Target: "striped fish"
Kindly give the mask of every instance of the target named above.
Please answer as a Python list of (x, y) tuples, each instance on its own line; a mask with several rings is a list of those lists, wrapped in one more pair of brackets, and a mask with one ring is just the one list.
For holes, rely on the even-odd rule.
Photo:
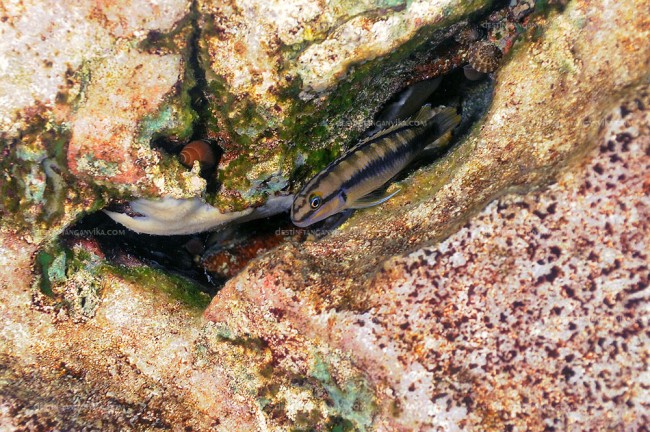
[(398, 190), (390, 194), (381, 193), (384, 185), (412, 162), (424, 149), (433, 145), (442, 145), (441, 141), (449, 138), (451, 130), (459, 124), (460, 118), (455, 108), (440, 107), (434, 110), (430, 105), (424, 105), (413, 119), (403, 121), (360, 142), (332, 163), (308, 182), (296, 196), (291, 207), (291, 217), (294, 224), (300, 227), (305, 227), (345, 210), (365, 208), (383, 203), (400, 191)]

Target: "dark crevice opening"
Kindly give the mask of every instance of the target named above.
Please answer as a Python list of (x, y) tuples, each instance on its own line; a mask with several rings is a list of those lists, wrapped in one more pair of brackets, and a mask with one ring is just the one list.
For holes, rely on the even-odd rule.
[(211, 115), (210, 110), (210, 105), (207, 98), (208, 83), (205, 71), (201, 65), (200, 56), (200, 42), (202, 34), (202, 30), (199, 19), (198, 1), (193, 0), (190, 7), (190, 20), (191, 32), (188, 38), (189, 54), (188, 52), (186, 79), (194, 80), (194, 85), (187, 90), (190, 103), (189, 108), (197, 115), (192, 125), (192, 133), (189, 139), (180, 142), (176, 139), (164, 136), (155, 136), (151, 143), (152, 147), (161, 149), (171, 155), (178, 156), (187, 143), (197, 140), (201, 140), (207, 142), (213, 150), (216, 162), (214, 166), (205, 167), (201, 171), (201, 175), (207, 182), (207, 192), (214, 195), (218, 190), (219, 186), (216, 173), (218, 162), (224, 152), (217, 141), (209, 138), (208, 121)]
[[(225, 260), (229, 256), (244, 256), (262, 243), (272, 245), (278, 238), (282, 241), (300, 240), (322, 229), (324, 233), (333, 228), (324, 221), (305, 230), (298, 229), (291, 224), (287, 213), (265, 219), (249, 222), (238, 226), (226, 227), (217, 233), (211, 232), (180, 236), (159, 236), (135, 233), (116, 223), (101, 211), (87, 216), (72, 227), (72, 231), (92, 231), (94, 227), (103, 230), (120, 230), (124, 234), (107, 237), (97, 236), (90, 239), (95, 241), (110, 262), (123, 266), (145, 265), (178, 275), (194, 282), (206, 293), (214, 296), (232, 275), (220, 274), (207, 270), (203, 259), (207, 253), (222, 254)], [(403, 180), (419, 167), (429, 164), (449, 151), (462, 139), (483, 116), (490, 105), (493, 87), (493, 80), (487, 74), (482, 80), (470, 82), (465, 78), (461, 67), (444, 76), (439, 87), (426, 102), (435, 106), (444, 105), (457, 107), (462, 116), (461, 125), (456, 129), (452, 145), (438, 152), (427, 155), (399, 174), (395, 181)], [(192, 108), (197, 115), (190, 140), (205, 140), (209, 134), (210, 104), (206, 94), (208, 87), (206, 72), (201, 65), (201, 50), (200, 41), (202, 36), (197, 1), (193, 0), (191, 7), (191, 21), (192, 31), (189, 37), (188, 73), (192, 75), (195, 83), (188, 91)], [(160, 137), (152, 145), (162, 148), (170, 154), (179, 154), (183, 144)], [(203, 174), (208, 182), (208, 193), (214, 193), (219, 188), (215, 171)], [(63, 243), (70, 246), (79, 239), (62, 237)], [(209, 141), (220, 157), (222, 152), (217, 142)], [(450, 39), (438, 45), (444, 48), (454, 43)], [(400, 96), (396, 94), (386, 105)], [(492, 7), (485, 16), (496, 9)], [(507, 2), (497, 1), (497, 5)]]
[[(86, 239), (95, 241), (109, 262), (122, 266), (138, 266), (145, 265), (183, 277), (197, 284), (200, 289), (213, 297), (229, 278), (240, 271), (251, 259), (283, 242), (292, 241), (302, 241), (309, 236), (316, 237), (325, 235), (348, 217), (350, 212), (303, 229), (293, 226), (286, 212), (272, 217), (232, 226), (223, 227), (218, 231), (184, 235), (160, 236), (136, 233), (115, 222), (101, 211), (87, 216), (70, 228), (68, 232), (120, 232), (115, 235), (90, 237)], [(444, 77), (439, 87), (426, 102), (436, 105), (456, 106), (462, 115), (462, 120), (451, 146), (418, 161), (398, 175), (395, 181), (403, 180), (416, 169), (432, 162), (446, 153), (462, 138), (485, 113), (491, 100), (493, 81), (488, 75), (482, 81), (468, 82), (460, 69)], [(63, 236), (62, 241), (68, 247), (72, 247), (79, 238)]]
[(199, 14), (197, 2), (198, 1), (194, 0), (191, 5), (191, 14), (192, 32), (189, 39), (189, 45), (190, 49), (189, 56), (188, 65), (194, 77), (195, 85), (188, 91), (190, 96), (191, 107), (199, 117), (193, 126), (193, 132), (192, 139), (202, 139), (207, 136), (206, 113), (209, 108), (205, 93), (208, 86), (205, 72), (201, 66), (200, 61), (200, 42), (202, 31), (199, 21)]

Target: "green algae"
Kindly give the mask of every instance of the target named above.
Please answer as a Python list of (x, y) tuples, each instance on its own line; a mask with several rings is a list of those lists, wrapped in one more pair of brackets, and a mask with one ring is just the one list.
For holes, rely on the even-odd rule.
[[(307, 375), (278, 365), (265, 339), (246, 334), (236, 335), (226, 324), (218, 323), (213, 328), (213, 351), (220, 359), (220, 364), (226, 364), (233, 375), (233, 390), (253, 396), (269, 424), (290, 425), (288, 430), (297, 431), (327, 430), (332, 431), (361, 431), (370, 430), (373, 417), (377, 409), (372, 390), (364, 378), (358, 374), (351, 376), (347, 373), (335, 376), (333, 362), (350, 366), (345, 360), (341, 362), (331, 358), (325, 359), (325, 355), (319, 352), (311, 354), (312, 365)], [(211, 351), (205, 347), (203, 357)]]
[(51, 254), (44, 251), (39, 251), (36, 256), (35, 263), (36, 270), (38, 275), (40, 276), (37, 282), (37, 285), (40, 292), (50, 297), (54, 297), (54, 293), (52, 289), (52, 283), (50, 280), (49, 269), (55, 258)]
[(34, 263), (35, 271), (34, 289), (44, 295), (36, 302), (42, 306), (52, 308), (57, 314), (62, 312), (75, 321), (82, 322), (93, 317), (101, 301), (101, 284), (98, 272), (100, 261), (99, 257), (79, 247), (69, 249), (62, 246), (57, 242), (52, 242), (38, 252)]
[[(491, 5), (492, 1), (474, 0), (446, 9), (441, 22), (421, 28), (414, 37), (387, 55), (350, 67), (345, 78), (326, 94), (311, 100), (304, 100), (299, 96), (304, 87), (301, 78), (287, 73), (286, 85), (279, 85), (273, 89), (273, 95), (285, 112), (281, 117), (249, 99), (238, 97), (231, 91), (226, 80), (211, 71), (211, 56), (205, 41), (212, 37), (219, 37), (219, 31), (210, 20), (200, 19), (201, 35), (196, 56), (206, 75), (204, 83), (198, 83), (203, 87), (206, 103), (199, 115), (205, 127), (207, 137), (217, 139), (227, 155), (228, 163), (220, 167), (217, 176), (223, 190), (208, 194), (207, 201), (221, 209), (238, 210), (259, 204), (259, 199), (277, 192), (263, 179), (252, 179), (247, 173), (259, 171), (261, 166), (278, 154), (282, 155), (281, 164), (265, 172), (269, 179), (279, 172), (287, 173), (287, 181), (294, 188), (323, 168), (358, 138), (374, 115), (392, 94), (400, 90), (412, 71), (428, 54), (432, 46), (449, 36), (449, 26), (471, 14), (477, 14)], [(282, 76), (287, 64), (295, 60), (308, 44), (302, 44), (279, 47), (284, 64), (278, 64), (278, 76)], [(408, 2), (387, 0), (379, 4), (361, 5), (361, 9), (371, 14), (388, 8), (402, 9)]]
[(177, 53), (179, 50), (179, 46), (185, 43), (195, 31), (195, 23), (198, 15), (193, 6), (188, 14), (174, 24), (173, 28), (163, 33), (156, 30), (149, 30), (147, 37), (140, 41), (136, 41), (136, 45), (139, 50), (152, 53), (163, 54)]
[(66, 251), (62, 251), (50, 262), (47, 270), (48, 278), (50, 282), (55, 284), (64, 282), (66, 279), (66, 266), (68, 255)]
[(138, 266), (132, 267), (120, 266), (104, 263), (101, 268), (103, 272), (107, 272), (115, 275), (142, 288), (158, 293), (165, 294), (170, 300), (177, 301), (189, 308), (202, 311), (207, 307), (211, 300), (209, 295), (200, 290), (199, 286), (189, 280), (177, 275), (169, 274), (163, 271), (146, 266)]
[(244, 151), (259, 141), (270, 136), (270, 132), (277, 126), (273, 115), (260, 106), (249, 100), (238, 98), (229, 91), (226, 81), (221, 77), (212, 74), (205, 90), (207, 103), (202, 113), (202, 119), (206, 124), (206, 133), (209, 138), (215, 138), (221, 136), (225, 133), (230, 139), (224, 143), (226, 151)]
[[(180, 53), (186, 65), (184, 74), (158, 111), (141, 119), (135, 141), (144, 146), (160, 138), (182, 143), (205, 130), (206, 138), (214, 138), (233, 160), (219, 169), (215, 178), (225, 189), (221, 195), (218, 188), (208, 192), (206, 200), (222, 209), (239, 210), (258, 204), (269, 196), (290, 185), (294, 188), (323, 168), (357, 139), (367, 123), (391, 94), (398, 90), (406, 77), (432, 42), (439, 39), (445, 27), (466, 15), (491, 3), (475, 0), (445, 11), (445, 21), (421, 29), (417, 35), (388, 55), (351, 67), (346, 78), (333, 89), (324, 101), (303, 101), (298, 96), (303, 87), (300, 77), (291, 77), (285, 86), (273, 90), (281, 104), (291, 108), (280, 124), (276, 114), (248, 99), (236, 97), (229, 89), (224, 79), (211, 73), (210, 68), (199, 70), (199, 65), (209, 65), (209, 54), (201, 38), (215, 34), (214, 23), (200, 18), (194, 4), (190, 13), (165, 34), (151, 30), (145, 39), (134, 44), (139, 50), (159, 54)], [(12, 213), (25, 214), (28, 207), (44, 203), (43, 216), (36, 219), (47, 224), (64, 215), (63, 203), (77, 204), (66, 199), (66, 185), (73, 182), (67, 175), (56, 177), (56, 168), (42, 174), (44, 168), (26, 165), (6, 173), (3, 185), (3, 208)], [(135, 192), (128, 187), (115, 187), (105, 182), (90, 179), (86, 189), (96, 199), (102, 196), (130, 199)], [(59, 96), (59, 100), (73, 107), (82, 100), (91, 75), (90, 63), (85, 61), (74, 75), (80, 90)], [(78, 162), (107, 177), (119, 174), (119, 164), (85, 155)], [(185, 171), (170, 155), (162, 155), (161, 170), (164, 176), (176, 179)], [(407, 2), (388, 0), (372, 6), (372, 10), (403, 8)], [(33, 149), (23, 148), (20, 153), (34, 164), (40, 156), (38, 152), (28, 154)], [(283, 47), (285, 60), (295, 57), (300, 51)], [(47, 151), (48, 158), (58, 161), (54, 167), (65, 169), (65, 158), (55, 158)], [(272, 159), (279, 161), (276, 166), (263, 169), (261, 165)], [(194, 93), (204, 96), (205, 102), (197, 103)], [(258, 171), (259, 175), (252, 178), (247, 173)], [(148, 191), (138, 191), (139, 195), (146, 196)], [(86, 195), (84, 203), (91, 201)]]
[(376, 407), (372, 390), (368, 383), (361, 377), (354, 377), (342, 382), (336, 380), (332, 377), (331, 370), (332, 366), (325, 361), (320, 355), (316, 354), (312, 365), (311, 376), (317, 379), (322, 385), (331, 400), (333, 405), (332, 409), (342, 421), (332, 426), (333, 431), (335, 427), (342, 428), (337, 430), (346, 430), (347, 425), (353, 424), (356, 430), (363, 431), (368, 429), (372, 424), (372, 420)]
[(191, 61), (191, 47), (179, 48), (189, 44), (195, 34), (194, 23), (196, 17), (194, 13), (190, 13), (176, 24), (172, 30), (164, 34), (153, 31), (149, 33), (147, 38), (139, 43), (138, 48), (147, 52), (176, 54), (180, 53), (185, 66), (183, 75), (179, 82), (167, 96), (165, 101), (157, 112), (144, 117), (139, 123), (137, 142), (149, 143), (159, 138), (163, 138), (175, 142), (185, 142), (190, 139), (194, 131), (195, 125), (199, 120), (199, 114), (195, 111), (191, 95), (192, 90), (197, 86), (197, 80), (194, 69), (190, 67)]
[(363, 131), (372, 117), (394, 92), (398, 91), (411, 70), (417, 65), (420, 57), (426, 56), (426, 51), (431, 49), (431, 41), (441, 41), (443, 34), (443, 29), (457, 21), (463, 15), (489, 6), (490, 2), (476, 1), (463, 5), (461, 12), (450, 13), (443, 22), (419, 30), (416, 36), (392, 52), (385, 56), (350, 68), (347, 79), (339, 83), (324, 103), (307, 102), (297, 99), (298, 87), (298, 80), (280, 92), (281, 96), (290, 100), (295, 100), (291, 111), (283, 123), (283, 129), (279, 131), (279, 136), (284, 140), (291, 143), (290, 151), (295, 155), (302, 153), (308, 155), (306, 167), (293, 172), (297, 175), (291, 180), (297, 184), (318, 172), (339, 155), (344, 148), (351, 146)]
[(334, 417), (329, 420), (327, 427), (327, 430), (331, 432), (348, 432), (357, 430), (352, 422), (346, 419), (339, 417)]
[[(139, 131), (137, 141), (145, 143), (149, 143), (159, 138), (164, 138), (172, 141), (181, 142), (189, 140), (193, 132), (193, 125), (198, 116), (192, 109), (182, 107), (188, 107), (189, 100), (189, 96), (186, 91), (182, 90), (179, 98), (180, 102), (179, 106), (170, 105), (169, 103), (176, 104), (173, 102), (169, 102), (161, 106), (160, 110), (156, 113), (143, 118), (139, 125)], [(176, 98), (172, 95), (167, 99), (174, 101)]]
[[(31, 118), (28, 127), (20, 133), (20, 138), (0, 137), (0, 146), (3, 150), (3, 156), (0, 160), (0, 195), (0, 215), (18, 232), (31, 232), (34, 237), (41, 238), (46, 235), (39, 232), (44, 227), (51, 230), (63, 221), (65, 213), (65, 205), (76, 206), (94, 201), (81, 193), (83, 188), (78, 185), (73, 189), (69, 186), (74, 183), (66, 165), (66, 151), (71, 134), (68, 126), (51, 120), (48, 113), (44, 110)], [(91, 197), (96, 194), (91, 190), (87, 192)]]
[(50, 299), (48, 303), (58, 309), (64, 308), (71, 316), (78, 318), (92, 318), (101, 300), (102, 281), (109, 275), (113, 275), (123, 280), (134, 284), (143, 289), (166, 296), (169, 301), (178, 301), (190, 309), (200, 311), (206, 308), (211, 299), (209, 295), (201, 291), (200, 287), (191, 281), (179, 276), (167, 274), (163, 271), (145, 266), (128, 267), (111, 264), (99, 256), (79, 245), (68, 248), (56, 241), (41, 248), (36, 255), (34, 264), (35, 276), (34, 287)]

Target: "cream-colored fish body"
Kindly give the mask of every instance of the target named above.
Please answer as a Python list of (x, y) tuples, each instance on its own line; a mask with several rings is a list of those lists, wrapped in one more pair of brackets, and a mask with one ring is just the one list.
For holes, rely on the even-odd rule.
[(455, 109), (443, 107), (433, 110), (429, 105), (425, 105), (414, 118), (403, 121), (362, 141), (339, 158), (308, 182), (296, 196), (291, 209), (291, 217), (294, 224), (301, 227), (307, 226), (348, 209), (362, 208), (383, 203), (395, 194), (378, 196), (371, 195), (412, 162), (423, 149), (458, 125), (460, 118)]
[(188, 199), (176, 199), (167, 197), (157, 200), (139, 199), (130, 203), (130, 209), (140, 216), (131, 216), (127, 214), (105, 210), (103, 211), (115, 221), (136, 232), (157, 235), (183, 235), (212, 230), (227, 224), (240, 223), (251, 220), (267, 217), (286, 211), (291, 204), (292, 196), (278, 196), (269, 198), (265, 204), (259, 207), (246, 209), (242, 211), (227, 213), (222, 212), (198, 198)]

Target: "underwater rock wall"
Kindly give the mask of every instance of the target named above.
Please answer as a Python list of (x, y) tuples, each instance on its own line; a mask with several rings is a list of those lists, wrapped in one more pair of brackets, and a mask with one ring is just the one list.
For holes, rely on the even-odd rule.
[[(644, 1), (573, 1), (562, 11), (539, 16), (497, 73), (493, 105), (485, 119), (443, 159), (401, 181), (402, 192), (381, 207), (360, 211), (341, 228), (320, 239), (286, 243), (248, 265), (212, 299), (181, 278), (151, 268), (113, 266), (92, 241), (78, 243), (72, 251), (39, 249), (82, 212), (103, 207), (110, 199), (146, 195), (194, 196), (204, 192), (206, 180), (151, 143), (164, 136), (174, 146), (202, 129), (226, 151), (218, 174), (225, 193), (210, 198), (225, 209), (247, 206), (283, 185), (301, 151), (313, 171), (326, 162), (331, 150), (362, 130), (322, 128), (323, 118), (358, 126), (411, 76), (398, 65), (419, 43), (418, 27), (431, 37), (487, 2), (430, 2), (392, 3), (331, 4), (327, 14), (309, 2), (263, 3), (137, 2), (121, 5), (50, 5), (42, 15), (42, 3), (15, 2), (2, 4), (3, 57), (0, 66), (2, 145), (2, 222), (0, 226), (0, 424), (8, 429), (185, 430), (540, 430), (639, 429), (648, 423), (648, 216), (650, 23)], [(298, 61), (325, 67), (329, 52), (339, 52), (324, 74)], [(275, 32), (278, 36), (252, 53), (248, 45)], [(292, 83), (284, 92), (271, 84), (287, 75)], [(235, 76), (227, 71), (249, 59), (256, 60)], [(230, 67), (220, 70), (222, 50), (229, 52)], [(386, 79), (374, 79), (376, 68), (387, 68)], [(291, 105), (306, 115), (295, 123)], [(35, 262), (45, 274), (34, 280)], [(195, 100), (197, 86), (207, 90)], [(377, 30), (377, 39), (362, 37)]]
[[(325, 306), (340, 289), (339, 284), (321, 298), (309, 295), (309, 287), (292, 287), (284, 281), (302, 270), (288, 255), (282, 263), (270, 256), (232, 281), (208, 309), (207, 316), (226, 331), (240, 335), (240, 340), (260, 339), (266, 342), (278, 366), (273, 373), (293, 375), (296, 369), (309, 376), (319, 358), (344, 358), (355, 367), (353, 371), (332, 369), (346, 376), (362, 375), (362, 385), (342, 387), (361, 392), (366, 387), (373, 388), (372, 398), (359, 401), (358, 416), (373, 403), (375, 430), (578, 430), (605, 429), (637, 430), (648, 422), (647, 370), (650, 341), (648, 337), (648, 243), (650, 207), (647, 170), (650, 166), (650, 137), (649, 86), (611, 112), (598, 146), (588, 154), (588, 162), (559, 177), (548, 189), (523, 196), (509, 195), (499, 198), (442, 243), (387, 261), (366, 287), (359, 281), (352, 288), (365, 289), (366, 302), (352, 309), (339, 298), (336, 309)], [(283, 395), (287, 407), (297, 401)], [(284, 379), (272, 376), (270, 383)], [(303, 272), (315, 279), (318, 274)], [(360, 420), (354, 426), (363, 430)]]
[[(74, 3), (18, 1), (2, 3), (0, 21), (2, 64), (0, 71), (0, 139), (2, 150), (1, 209), (6, 222), (11, 218), (14, 226), (39, 240), (51, 237), (83, 212), (103, 207), (109, 195), (113, 198), (131, 194), (168, 194), (178, 196), (190, 196), (200, 193), (206, 184), (197, 174), (162, 168), (161, 155), (150, 148), (151, 139), (158, 133), (186, 136), (190, 133), (194, 116), (187, 108), (187, 88), (194, 78), (185, 73), (189, 52), (187, 48), (188, 32), (184, 22), (190, 11), (190, 3), (185, 1), (109, 3), (78, 2)], [(169, 46), (147, 51), (144, 42), (161, 32), (175, 39)]]
[(244, 1), (220, 3), (198, 1), (200, 36), (198, 41), (199, 65), (205, 76), (205, 103), (200, 107), (207, 137), (216, 139), (224, 153), (218, 172), (222, 185), (218, 195), (207, 198), (222, 209), (236, 209), (264, 200), (266, 195), (286, 188), (298, 169), (313, 174), (330, 162), (331, 155), (363, 131), (364, 120), (377, 111), (390, 95), (398, 91), (411, 76), (415, 65), (450, 34), (450, 24), (461, 24), (465, 18), (486, 9), (491, 1), (341, 2), (298, 1), (286, 2)]
[[(361, 383), (355, 386), (344, 381), (343, 387), (357, 391), (372, 387), (374, 398), (358, 403), (360, 417), (372, 406), (377, 430), (486, 430), (543, 430), (548, 427), (581, 430), (603, 427), (634, 429), (645, 423), (642, 384), (648, 351), (646, 298), (648, 257), (644, 251), (647, 228), (647, 112), (649, 48), (641, 40), (649, 34), (648, 19), (636, 9), (641, 4), (574, 2), (550, 22), (541, 38), (515, 48), (514, 55), (499, 72), (492, 107), (481, 127), (443, 160), (402, 182), (402, 192), (383, 206), (359, 212), (340, 229), (317, 241), (282, 246), (255, 262), (226, 284), (205, 315), (239, 340), (260, 339), (266, 343), (278, 365), (272, 383), (297, 372), (312, 377), (315, 362), (327, 351), (336, 359), (330, 370)], [(488, 200), (507, 191), (523, 192), (554, 179), (559, 183), (548, 191), (531, 194), (529, 198), (509, 196), (498, 201), (441, 244), (401, 259), (392, 257), (446, 239)], [(575, 171), (573, 165), (589, 151), (592, 166)], [(341, 357), (346, 360), (341, 370), (336, 368)], [(353, 424), (363, 430), (362, 419)], [(610, 409), (620, 414), (610, 418)]]
[[(14, 215), (14, 224), (38, 238), (50, 237), (47, 226), (64, 226), (84, 213), (104, 206), (108, 200), (147, 197), (201, 198), (227, 212), (259, 205), (281, 190), (287, 192), (296, 170), (303, 169), (298, 181), (328, 163), (330, 156), (362, 131), (363, 121), (403, 85), (429, 45), (433, 47), (452, 32), (450, 26), (489, 6), (489, 1), (448, 1), (369, 3), (355, 5), (307, 1), (281, 2), (245, 1), (237, 2), (141, 1), (95, 5), (91, 2), (68, 4), (21, 1), (3, 5), (0, 83), (0, 139), (3, 145), (2, 171), (12, 174), (1, 183), (3, 213)], [(207, 174), (184, 166), (176, 159), (181, 147), (192, 139), (211, 139), (221, 152), (219, 165)], [(54, 174), (48, 173), (43, 164), (54, 164)], [(20, 214), (31, 213), (27, 225)], [(218, 191), (206, 186), (218, 182)], [(343, 118), (348, 126), (339, 127)]]

